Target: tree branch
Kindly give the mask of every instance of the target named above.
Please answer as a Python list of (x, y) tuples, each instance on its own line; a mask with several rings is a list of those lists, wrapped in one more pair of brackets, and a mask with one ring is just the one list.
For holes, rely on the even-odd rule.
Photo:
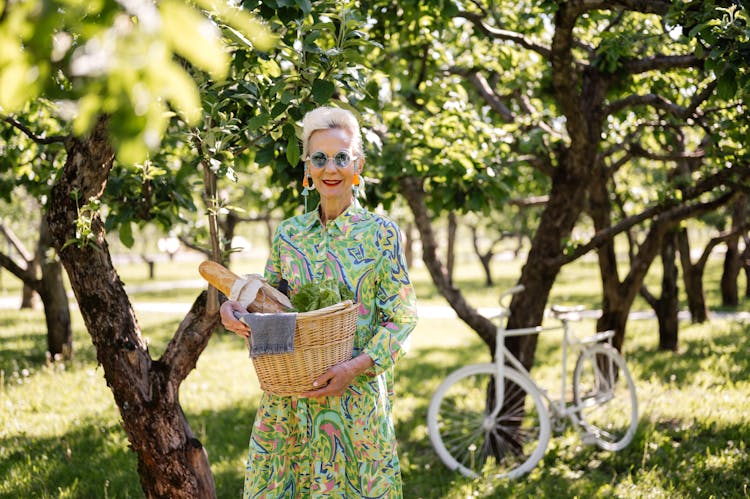
[[(527, 95), (522, 92), (518, 91), (513, 93), (521, 106), (530, 117), (539, 114), (532, 104)], [(540, 119), (541, 120), (537, 120), (537, 126), (549, 134), (561, 139), (564, 138), (563, 135), (556, 131), (547, 123)]]
[(437, 254), (437, 245), (429, 214), (426, 207), (423, 179), (415, 177), (405, 177), (400, 180), (400, 192), (407, 201), (414, 216), (414, 220), (420, 235), (423, 247), (422, 258), (440, 294), (445, 297), (458, 316), (470, 327), (475, 330), (488, 346), (490, 351), (494, 351), (495, 343), (495, 326), (490, 320), (483, 316), (467, 302), (460, 290), (452, 285), (447, 278), (445, 267)]
[(713, 175), (687, 188), (682, 191), (682, 201), (678, 204), (671, 200), (660, 203), (647, 208), (640, 213), (627, 218), (612, 226), (595, 234), (586, 244), (580, 245), (567, 254), (556, 257), (550, 265), (555, 264), (564, 265), (571, 262), (604, 244), (616, 235), (640, 223), (652, 218), (662, 220), (680, 220), (701, 212), (705, 212), (727, 203), (736, 195), (736, 191), (730, 191), (709, 202), (689, 204), (690, 201), (711, 190), (726, 183), (734, 173), (728, 168), (724, 168)]
[(704, 268), (712, 250), (717, 245), (735, 235), (738, 233), (746, 231), (750, 225), (750, 221), (746, 221), (743, 223), (710, 239), (695, 265), (697, 267)]
[(631, 95), (605, 106), (603, 111), (605, 115), (610, 115), (629, 107), (633, 107), (643, 105), (649, 105), (655, 108), (664, 110), (676, 117), (684, 118), (686, 113), (687, 109), (680, 106), (674, 103), (662, 96), (657, 94), (644, 94), (640, 95)]
[(203, 291), (196, 299), (190, 310), (180, 324), (177, 330), (167, 346), (159, 362), (170, 367), (169, 380), (173, 386), (178, 386), (181, 381), (185, 379), (191, 370), (195, 368), (200, 353), (205, 349), (214, 329), (218, 327), (220, 318), (218, 313), (206, 314), (207, 291)]
[(29, 269), (25, 269), (18, 265), (14, 260), (4, 253), (0, 253), (0, 266), (5, 268), (26, 285), (32, 288), (35, 292), (40, 292), (41, 288), (41, 280), (36, 277)]
[(464, 11), (457, 14), (455, 17), (466, 19), (479, 29), (482, 33), (491, 38), (501, 40), (510, 41), (539, 54), (544, 58), (548, 58), (550, 54), (550, 49), (542, 45), (533, 42), (529, 40), (521, 34), (516, 32), (495, 28), (486, 24), (483, 17), (478, 14)]
[(644, 158), (656, 161), (678, 161), (688, 159), (699, 159), (705, 157), (705, 150), (698, 150), (690, 152), (680, 151), (669, 154), (658, 154), (645, 150), (640, 144), (632, 143), (629, 148), (628, 153), (633, 156)]
[(516, 206), (520, 208), (526, 208), (545, 205), (548, 201), (549, 197), (547, 194), (542, 196), (531, 196), (524, 198), (512, 198), (508, 201), (510, 205)]
[(0, 223), (0, 232), (4, 235), (7, 240), (15, 249), (27, 263), (34, 259), (34, 255), (30, 252), (12, 230), (3, 223)]
[(582, 0), (579, 4), (581, 12), (593, 10), (612, 10), (618, 7), (637, 12), (663, 15), (667, 13), (671, 6), (671, 2), (662, 1), (658, 0), (654, 1), (648, 0), (621, 0), (617, 1), (597, 0)]
[(211, 250), (200, 246), (189, 240), (183, 235), (178, 235), (179, 241), (187, 247), (194, 250), (206, 255), (206, 257), (211, 258)]
[(38, 144), (45, 145), (56, 143), (66, 144), (69, 140), (70, 136), (55, 135), (47, 137), (35, 134), (30, 128), (13, 118), (5, 115), (2, 120), (4, 121), (22, 132), (33, 141)]
[(658, 70), (663, 70), (693, 68), (703, 68), (704, 60), (692, 55), (687, 55), (659, 55), (638, 59), (623, 59), (623, 69), (629, 73), (636, 74)]
[(467, 79), (470, 84), (475, 88), (486, 103), (507, 123), (513, 123), (515, 120), (513, 113), (502, 101), (497, 93), (490, 86), (485, 77), (476, 70), (472, 69), (466, 69), (454, 66), (448, 69), (448, 73), (460, 75)]

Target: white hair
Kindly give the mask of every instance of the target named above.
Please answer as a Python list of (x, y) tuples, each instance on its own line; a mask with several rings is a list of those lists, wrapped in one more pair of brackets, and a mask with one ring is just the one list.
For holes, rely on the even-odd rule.
[(318, 107), (305, 114), (302, 123), (303, 127), (302, 138), (303, 148), (302, 157), (306, 158), (308, 155), (309, 140), (312, 133), (318, 130), (339, 128), (348, 131), (351, 136), (351, 146), (354, 154), (359, 158), (364, 158), (364, 154), (362, 137), (358, 121), (352, 112), (344, 109), (331, 107)]

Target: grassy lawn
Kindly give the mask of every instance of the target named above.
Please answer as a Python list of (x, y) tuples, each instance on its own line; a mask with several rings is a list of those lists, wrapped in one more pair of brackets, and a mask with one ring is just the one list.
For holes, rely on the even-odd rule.
[[(555, 435), (541, 464), (530, 474), (514, 482), (483, 483), (465, 479), (445, 468), (430, 447), (425, 421), (430, 394), (448, 372), (464, 363), (488, 360), (488, 354), (475, 335), (456, 319), (422, 319), (415, 331), (410, 353), (399, 365), (394, 410), (407, 498), (526, 497), (742, 497), (750, 495), (750, 461), (747, 437), (750, 433), (750, 324), (719, 319), (704, 325), (681, 324), (679, 354), (657, 352), (657, 327), (654, 320), (630, 321), (624, 350), (639, 392), (640, 426), (632, 445), (618, 453), (606, 453), (584, 444), (572, 429)], [(129, 450), (114, 402), (78, 312), (74, 312), (75, 358), (66, 364), (44, 365), (45, 327), (41, 311), (0, 311), (0, 497), (142, 497), (134, 456)], [(241, 341), (231, 334), (217, 332), (181, 389), (180, 398), (190, 424), (208, 450), (220, 498), (240, 496), (246, 448), (259, 395), (258, 384)], [(584, 262), (563, 272), (550, 301), (598, 307), (598, 282), (595, 265)], [(517, 264), (496, 269), (497, 289), (484, 289), (478, 268), (462, 269), (458, 280), (475, 306), (495, 306), (498, 289), (512, 285), (518, 274)], [(143, 312), (137, 315), (154, 357), (159, 355), (179, 323), (181, 313)], [(558, 381), (558, 336), (541, 336), (535, 373), (543, 385), (554, 387)], [(190, 287), (132, 292), (134, 301), (190, 301), (198, 291)], [(197, 280), (197, 261), (156, 265), (159, 280)], [(412, 273), (422, 305), (444, 305), (431, 287), (423, 268), (415, 268)], [(145, 264), (121, 268), (123, 280), (130, 289), (148, 283)], [(262, 260), (237, 263), (234, 268), (239, 273), (262, 271)], [(590, 332), (593, 324), (580, 323), (581, 332)], [(15, 292), (7, 281), (2, 281), (8, 293)], [(709, 304), (715, 307), (716, 295), (709, 295)], [(658, 274), (649, 280), (658, 284)]]

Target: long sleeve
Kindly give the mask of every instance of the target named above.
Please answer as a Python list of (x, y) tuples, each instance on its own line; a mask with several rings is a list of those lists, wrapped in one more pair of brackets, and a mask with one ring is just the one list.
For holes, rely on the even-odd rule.
[(377, 330), (367, 344), (364, 350), (373, 360), (375, 364), (370, 373), (376, 375), (389, 369), (408, 351), (410, 335), (416, 325), (417, 317), (415, 293), (407, 272), (401, 244), (401, 234), (395, 223), (388, 221), (381, 225), (376, 242), (381, 257), (376, 266), (378, 287), (375, 298), (375, 305), (379, 313)]
[(270, 285), (277, 287), (281, 279), (280, 248), (280, 239), (281, 225), (276, 230), (274, 234), (269, 256), (264, 271), (264, 276)]

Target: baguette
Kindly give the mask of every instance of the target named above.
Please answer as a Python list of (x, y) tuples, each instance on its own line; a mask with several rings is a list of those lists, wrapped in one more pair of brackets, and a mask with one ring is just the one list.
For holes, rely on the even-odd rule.
[[(204, 279), (228, 297), (230, 296), (233, 287), (237, 281), (261, 281), (260, 289), (247, 306), (248, 312), (279, 313), (289, 311), (292, 307), (288, 297), (269, 284), (259, 276), (255, 275), (249, 275), (245, 278), (239, 276), (219, 263), (211, 261), (204, 261), (199, 266), (199, 273)], [(242, 301), (242, 295), (239, 300)]]

